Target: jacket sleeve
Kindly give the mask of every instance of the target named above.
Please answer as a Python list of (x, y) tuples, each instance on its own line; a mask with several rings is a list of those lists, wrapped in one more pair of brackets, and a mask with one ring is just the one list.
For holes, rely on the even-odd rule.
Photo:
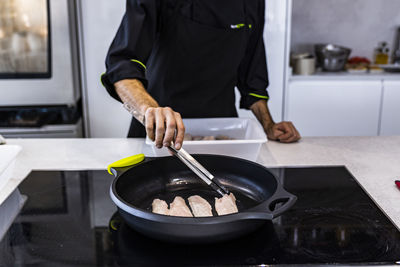
[(160, 19), (160, 7), (159, 0), (127, 0), (126, 11), (116, 35), (109, 49), (106, 59), (106, 72), (102, 75), (101, 80), (103, 84), (111, 96), (117, 100), (121, 101), (114, 88), (114, 83), (124, 79), (139, 79), (147, 88), (146, 71), (146, 63), (151, 53), (153, 45), (159, 31)]
[(250, 33), (249, 42), (247, 46), (245, 56), (239, 67), (238, 80), (237, 86), (241, 94), (240, 107), (242, 108), (249, 109), (252, 104), (261, 99), (269, 99), (267, 88), (269, 84), (265, 48), (263, 39), (264, 23), (265, 2), (263, 0), (259, 2), (259, 9), (258, 20), (252, 28), (251, 26)]

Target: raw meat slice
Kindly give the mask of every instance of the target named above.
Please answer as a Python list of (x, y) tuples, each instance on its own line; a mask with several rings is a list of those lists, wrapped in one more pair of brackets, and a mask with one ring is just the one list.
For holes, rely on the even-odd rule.
[(181, 197), (177, 196), (174, 200), (170, 205), (170, 209), (168, 215), (173, 216), (189, 217), (193, 217), (193, 216), (190, 210), (186, 204), (184, 199)]
[(228, 214), (237, 213), (238, 211), (236, 204), (236, 199), (232, 192), (228, 195), (225, 195), (221, 198), (215, 198), (215, 208), (219, 216)]
[(235, 138), (232, 138), (228, 136), (224, 135), (217, 135), (216, 138), (216, 140), (235, 140)]
[(154, 199), (152, 203), (152, 212), (155, 213), (159, 214), (168, 215), (169, 212), (168, 205), (164, 200), (156, 199)]
[(184, 136), (184, 141), (192, 141), (193, 139), (192, 135), (188, 133), (185, 133)]
[(201, 197), (197, 195), (195, 195), (188, 198), (189, 204), (193, 214), (196, 217), (204, 217), (213, 216), (212, 212), (212, 208), (210, 204), (204, 199)]

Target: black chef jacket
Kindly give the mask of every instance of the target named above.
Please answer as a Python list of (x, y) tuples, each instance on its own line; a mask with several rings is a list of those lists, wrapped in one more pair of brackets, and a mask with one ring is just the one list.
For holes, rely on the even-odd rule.
[[(102, 82), (111, 96), (120, 101), (112, 84), (123, 79), (139, 79), (153, 98), (162, 106), (169, 106), (181, 114), (183, 118), (214, 117), (236, 117), (234, 87), (237, 86), (241, 94), (240, 106), (247, 109), (259, 99), (268, 99), (268, 78), (263, 37), (265, 0), (127, 0), (126, 12), (118, 31), (110, 47), (106, 60), (106, 73), (102, 75)], [(133, 137), (145, 136), (144, 128), (134, 118), (128, 136)]]

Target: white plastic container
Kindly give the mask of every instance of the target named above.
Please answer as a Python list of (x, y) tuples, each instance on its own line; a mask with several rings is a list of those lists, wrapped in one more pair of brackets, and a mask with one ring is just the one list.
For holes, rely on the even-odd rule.
[(21, 151), (21, 147), (20, 146), (12, 145), (0, 145), (0, 190), (5, 186), (8, 181), (12, 176), (15, 163), (17, 155)]
[[(200, 141), (184, 141), (183, 148), (188, 152), (192, 154), (215, 154), (233, 156), (255, 161), (257, 158), (263, 143), (267, 142), (266, 136), (259, 122), (250, 118), (212, 118), (208, 119), (183, 119), (187, 133), (193, 136), (213, 136), (224, 135), (235, 139), (233, 140), (222, 140)], [(151, 140), (147, 138), (145, 143), (151, 147), (151, 156), (163, 156), (170, 155), (167, 149), (165, 148), (158, 149)]]

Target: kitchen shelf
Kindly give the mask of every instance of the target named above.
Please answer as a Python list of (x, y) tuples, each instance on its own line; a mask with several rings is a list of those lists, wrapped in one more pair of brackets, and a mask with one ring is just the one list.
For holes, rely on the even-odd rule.
[(290, 82), (295, 81), (329, 81), (354, 80), (400, 80), (400, 73), (386, 73), (388, 72), (380, 73), (365, 73), (357, 74), (345, 72), (337, 72), (333, 73), (321, 72), (317, 72), (316, 74), (310, 75), (292, 75), (288, 78)]

